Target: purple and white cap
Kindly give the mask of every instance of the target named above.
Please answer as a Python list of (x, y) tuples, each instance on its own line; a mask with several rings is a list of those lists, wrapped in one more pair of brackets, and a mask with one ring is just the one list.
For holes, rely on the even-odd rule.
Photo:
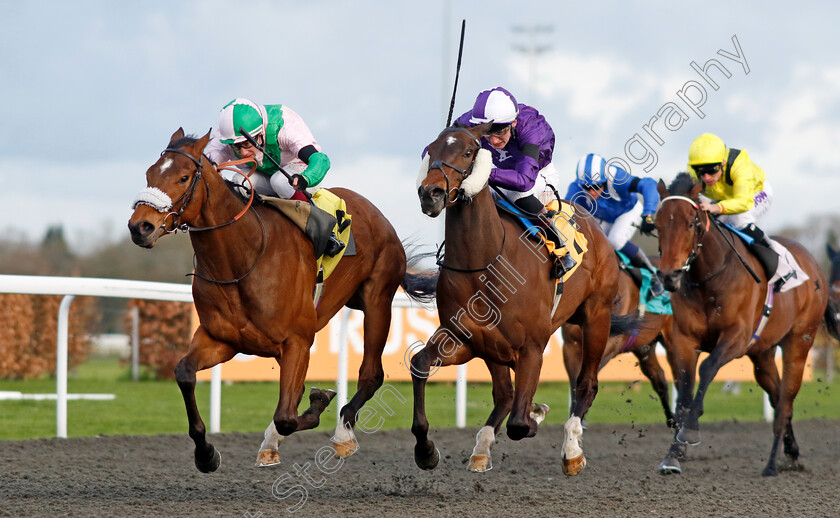
[(478, 96), (472, 110), (471, 124), (482, 124), (492, 121), (497, 124), (509, 124), (516, 120), (518, 113), (518, 105), (514, 96), (502, 87), (497, 87), (492, 89), (482, 91)]

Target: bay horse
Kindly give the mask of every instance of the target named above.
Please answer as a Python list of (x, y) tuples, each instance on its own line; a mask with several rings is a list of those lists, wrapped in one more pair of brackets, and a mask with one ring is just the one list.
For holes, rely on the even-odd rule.
[[(755, 379), (768, 395), (775, 413), (773, 428), (774, 437), (768, 462), (762, 472), (763, 476), (776, 476), (779, 470), (777, 458), (781, 447), (793, 468), (798, 466), (799, 448), (793, 434), (792, 421), (793, 402), (800, 388), (806, 361), (816, 333), (826, 311), (828, 293), (825, 277), (813, 256), (801, 245), (790, 239), (773, 237), (791, 252), (810, 279), (801, 285), (774, 295), (772, 309), (760, 337), (753, 337), (761, 317), (768, 288), (767, 277), (759, 262), (743, 243), (710, 219), (710, 215), (698, 208), (698, 196), (703, 186), (686, 173), (680, 173), (667, 189), (661, 179), (658, 186), (661, 200), (655, 221), (661, 255), (659, 268), (665, 288), (672, 292), (674, 319), (672, 342), (668, 355), (678, 386), (677, 429), (674, 441), (659, 468), (662, 473), (681, 473), (678, 457), (684, 456), (685, 446), (700, 443), (699, 418), (703, 413), (703, 401), (710, 384), (721, 367), (734, 359), (747, 355), (753, 363)], [(710, 354), (700, 365), (696, 395), (694, 389), (698, 355), (702, 351)], [(776, 345), (781, 347), (783, 363), (781, 379), (776, 364)], [(761, 281), (757, 283), (739, 260), (739, 255)]]
[[(582, 434), (581, 421), (596, 395), (598, 367), (610, 332), (625, 332), (638, 323), (634, 317), (612, 317), (611, 311), (618, 287), (619, 270), (612, 247), (595, 221), (585, 213), (575, 219), (589, 246), (576, 272), (565, 283), (565, 291), (552, 315), (556, 283), (550, 276), (552, 262), (544, 249), (528, 241), (520, 224), (510, 215), (499, 216), (488, 183), (492, 159), (488, 151), (481, 149), (480, 138), (490, 130), (490, 123), (468, 128), (457, 126), (446, 128), (430, 146), (418, 179), (418, 194), (422, 211), (433, 218), (446, 211), (445, 228), (446, 253), (440, 264), (436, 303), (441, 324), (423, 348), (411, 358), (414, 404), (412, 431), (416, 438), (415, 463), (422, 469), (435, 469), (441, 456), (428, 436), (429, 424), (425, 412), (425, 385), (437, 367), (462, 364), (475, 357), (485, 360), (493, 376), (494, 409), (487, 423), (478, 433), (475, 451), (489, 456), (489, 447), (495, 440), (495, 433), (508, 411), (507, 434), (513, 441), (536, 435), (537, 427), (532, 400), (539, 381), (543, 353), (550, 336), (563, 322), (572, 321), (582, 327), (584, 353), (573, 414), (566, 423), (561, 467), (566, 475), (577, 475), (587, 463), (580, 442)], [(515, 389), (511, 388), (508, 367), (515, 371)]]
[(340, 411), (341, 419), (333, 439), (336, 456), (347, 457), (358, 447), (353, 431), (357, 413), (383, 383), (384, 374), (381, 359), (390, 325), (392, 298), (400, 285), (413, 298), (424, 301), (435, 281), (419, 274), (406, 273), (406, 252), (392, 225), (373, 204), (356, 192), (337, 188), (332, 191), (346, 201), (347, 211), (351, 216), (356, 255), (343, 257), (324, 284), (322, 297), (316, 309), (312, 301), (317, 272), (313, 245), (292, 221), (267, 205), (246, 202), (230, 188), (213, 163), (202, 154), (211, 133), (199, 138), (185, 136), (182, 128), (177, 129), (159, 158), (146, 172), (145, 202), (136, 203), (128, 225), (134, 244), (152, 249), (160, 237), (180, 230), (188, 230), (195, 255), (195, 269), (192, 293), (200, 323), (192, 338), (188, 351), (176, 366), (175, 375), (185, 403), (189, 424), (189, 434), (195, 444), (195, 465), (202, 472), (216, 471), (222, 459), (218, 451), (205, 438), (205, 427), (195, 402), (196, 372), (227, 361), (239, 353), (275, 358), (280, 368), (278, 403), (258, 456), (257, 465), (264, 466), (279, 463), (279, 441), (294, 432), (318, 427), (320, 416), (336, 392), (312, 388), (309, 410), (297, 415), (314, 336), (343, 306), (364, 311), (364, 351), (356, 394)]
[[(668, 382), (655, 352), (656, 343), (661, 342), (666, 351), (670, 346), (673, 315), (647, 312), (644, 317), (644, 323), (639, 329), (631, 333), (610, 337), (606, 345), (600, 364), (599, 369), (620, 354), (630, 352), (635, 356), (642, 372), (649, 380), (661, 403), (665, 416), (667, 427), (672, 428), (676, 425), (670, 403)], [(571, 323), (564, 323), (561, 329), (563, 341), (563, 359), (570, 383), (570, 389), (574, 404), (575, 382), (581, 366), (582, 356), (581, 327)], [(618, 294), (613, 310), (613, 314), (627, 314), (639, 308), (640, 289), (627, 270), (622, 270), (619, 280)], [(658, 257), (649, 257), (654, 266), (658, 265)]]

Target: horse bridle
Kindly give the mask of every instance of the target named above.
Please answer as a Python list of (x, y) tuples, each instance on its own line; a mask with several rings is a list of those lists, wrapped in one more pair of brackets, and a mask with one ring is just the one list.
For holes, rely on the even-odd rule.
[[(191, 227), (188, 223), (178, 224), (181, 215), (192, 201), (199, 181), (202, 177), (204, 154), (197, 159), (183, 150), (175, 148), (167, 148), (161, 152), (161, 156), (168, 152), (180, 154), (189, 158), (196, 166), (196, 171), (186, 191), (176, 200), (172, 204), (173, 208), (183, 200), (180, 209), (176, 212), (172, 211), (164, 216), (162, 227), (166, 235), (180, 230), (183, 232), (192, 231), (190, 232), (213, 230), (229, 225), (238, 220), (251, 205), (253, 198), (253, 188), (251, 198), (243, 211), (230, 220), (218, 225), (207, 227)], [(267, 232), (263, 221), (258, 212), (254, 211), (262, 231), (262, 249), (256, 260), (248, 271), (235, 279), (219, 281), (198, 273), (194, 255), (194, 272), (187, 275), (196, 277), (206, 281), (218, 284), (234, 284), (251, 274), (267, 250)], [(172, 215), (172, 229), (167, 231), (166, 220)], [(205, 180), (205, 187), (209, 198), (209, 186)]]
[[(186, 233), (190, 228), (188, 224), (179, 224), (180, 217), (187, 207), (193, 201), (198, 182), (202, 177), (203, 163), (203, 153), (198, 160), (188, 153), (176, 148), (167, 148), (160, 153), (161, 158), (165, 153), (170, 152), (180, 154), (190, 159), (196, 166), (196, 171), (186, 191), (176, 200), (172, 204), (173, 209), (181, 201), (180, 209), (176, 212), (172, 211), (165, 215), (162, 224), (163, 231), (167, 234), (175, 233), (179, 230)], [(171, 231), (165, 227), (168, 217), (172, 217), (172, 226)], [(205, 186), (209, 196), (209, 188), (205, 180)]]
[[(710, 219), (708, 213), (702, 210), (694, 200), (688, 197), (679, 195), (672, 195), (664, 198), (660, 201), (657, 210), (667, 201), (672, 200), (679, 200), (687, 202), (695, 209), (695, 217), (692, 223), (694, 230), (694, 235), (695, 239), (689, 255), (680, 270), (687, 272), (698, 255), (702, 245), (701, 241), (708, 229), (710, 223)], [(707, 219), (705, 228), (701, 221), (700, 213), (705, 214)], [(703, 232), (699, 232), (702, 228)]]
[[(446, 184), (447, 200), (452, 203), (456, 203), (460, 201), (468, 203), (473, 199), (465, 196), (462, 188), (454, 188), (450, 189), (450, 184), (449, 179), (443, 166), (447, 166), (461, 175), (462, 181), (467, 178), (471, 174), (475, 164), (475, 160), (477, 156), (477, 151), (469, 165), (465, 170), (441, 159), (430, 163), (427, 174), (434, 169), (439, 169), (443, 174)], [(463, 132), (469, 136), (477, 146), (477, 150), (481, 150), (481, 144), (478, 138), (465, 128), (456, 126), (446, 128), (439, 134), (438, 138), (446, 133), (457, 132)]]

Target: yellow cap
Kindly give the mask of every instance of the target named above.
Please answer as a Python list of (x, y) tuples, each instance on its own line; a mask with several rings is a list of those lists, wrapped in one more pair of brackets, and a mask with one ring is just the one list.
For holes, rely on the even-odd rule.
[(726, 147), (723, 141), (715, 135), (708, 133), (704, 133), (693, 141), (689, 150), (689, 165), (693, 166), (703, 164), (714, 164), (724, 162), (726, 155)]

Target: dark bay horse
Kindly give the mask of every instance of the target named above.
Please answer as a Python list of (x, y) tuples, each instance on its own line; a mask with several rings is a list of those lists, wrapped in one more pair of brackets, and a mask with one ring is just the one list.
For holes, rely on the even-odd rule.
[[(767, 393), (775, 412), (773, 426), (774, 438), (768, 462), (762, 473), (766, 476), (778, 475), (778, 456), (781, 446), (793, 467), (798, 464), (799, 450), (792, 429), (792, 404), (800, 388), (805, 364), (817, 330), (825, 314), (828, 295), (825, 277), (812, 255), (801, 245), (789, 239), (775, 238), (789, 250), (810, 279), (800, 286), (774, 296), (772, 311), (760, 337), (752, 342), (763, 308), (768, 287), (767, 278), (759, 262), (742, 242), (711, 221), (709, 214), (699, 209), (697, 203), (702, 184), (696, 184), (688, 174), (681, 173), (668, 189), (660, 179), (659, 190), (662, 202), (655, 218), (661, 254), (660, 270), (666, 289), (671, 290), (674, 319), (672, 345), (667, 353), (678, 384), (677, 430), (675, 440), (659, 469), (664, 473), (680, 473), (681, 469), (678, 458), (684, 454), (685, 444), (699, 444), (699, 418), (702, 414), (704, 396), (716, 374), (723, 365), (746, 354), (753, 363), (756, 381)], [(700, 365), (696, 396), (694, 392), (696, 366), (701, 350), (710, 354)], [(781, 346), (783, 362), (781, 379), (776, 364), (776, 345)], [(737, 257), (741, 256), (762, 281), (757, 283)]]
[[(657, 341), (661, 342), (666, 350), (670, 347), (670, 339), (673, 316), (669, 314), (646, 313), (641, 328), (631, 333), (610, 337), (607, 343), (600, 365), (601, 369), (612, 359), (624, 352), (630, 352), (637, 358), (640, 369), (649, 380), (661, 403), (669, 427), (673, 428), (675, 423), (670, 404), (668, 382), (656, 355), (655, 348)], [(562, 326), (564, 364), (569, 377), (571, 394), (575, 394), (575, 381), (580, 370), (583, 350), (581, 341), (582, 335), (581, 328), (575, 324), (567, 323)], [(619, 279), (618, 295), (613, 310), (613, 314), (629, 314), (639, 307), (639, 288), (629, 273), (623, 271)], [(659, 258), (651, 257), (651, 261), (656, 267)]]
[(279, 463), (278, 446), (283, 437), (294, 432), (314, 428), (336, 392), (312, 389), (309, 409), (298, 415), (313, 337), (343, 306), (364, 311), (364, 351), (356, 394), (340, 412), (341, 420), (333, 440), (337, 456), (349, 456), (357, 447), (353, 429), (358, 411), (383, 383), (384, 374), (381, 359), (390, 325), (392, 298), (401, 284), (411, 297), (424, 298), (424, 286), (435, 281), (422, 275), (406, 274), (406, 253), (395, 231), (380, 211), (361, 195), (343, 188), (332, 191), (347, 202), (347, 213), (351, 214), (356, 255), (344, 257), (324, 283), (323, 295), (317, 308), (312, 303), (316, 279), (314, 246), (291, 221), (277, 211), (259, 203), (247, 204), (230, 189), (212, 162), (202, 155), (210, 133), (200, 138), (186, 137), (180, 127), (172, 136), (161, 156), (146, 172), (147, 185), (128, 223), (134, 244), (151, 249), (161, 236), (188, 228), (195, 255), (194, 301), (200, 322), (186, 353), (174, 371), (186, 405), (190, 436), (195, 444), (195, 464), (201, 472), (213, 472), (220, 464), (220, 453), (206, 440), (204, 424), (197, 409), (194, 393), (197, 372), (224, 362), (239, 353), (275, 358), (280, 368), (279, 400), (258, 456), (258, 466)]
[[(446, 209), (445, 230), (446, 251), (437, 285), (437, 307), (441, 324), (425, 346), (411, 358), (414, 398), (412, 433), (416, 436), (415, 461), (421, 469), (433, 469), (439, 463), (439, 454), (428, 436), (429, 424), (425, 414), (425, 384), (438, 366), (462, 364), (475, 357), (485, 360), (493, 376), (494, 409), (487, 425), (478, 432), (476, 448), (489, 455), (489, 447), (495, 440), (495, 428), (510, 410), (506, 433), (514, 441), (537, 434), (533, 398), (539, 380), (543, 351), (552, 333), (566, 320), (582, 327), (584, 349), (581, 371), (577, 380), (576, 403), (572, 417), (566, 422), (562, 461), (563, 472), (573, 476), (582, 470), (586, 462), (580, 442), (582, 434), (581, 421), (596, 395), (598, 370), (609, 332), (624, 332), (637, 323), (633, 317), (611, 317), (611, 311), (618, 287), (619, 269), (612, 248), (596, 222), (585, 214), (576, 221), (588, 241), (588, 250), (575, 274), (565, 283), (565, 291), (552, 315), (555, 281), (550, 278), (551, 262), (546, 251), (527, 240), (519, 223), (508, 215), (498, 215), (488, 184), (492, 159), (486, 150), (482, 150), (479, 139), (490, 129), (489, 123), (471, 128), (453, 127), (445, 129), (429, 147), (427, 159), (420, 171), (418, 193), (423, 213), (436, 218)], [(516, 377), (515, 390), (511, 386), (507, 368), (512, 368)]]

